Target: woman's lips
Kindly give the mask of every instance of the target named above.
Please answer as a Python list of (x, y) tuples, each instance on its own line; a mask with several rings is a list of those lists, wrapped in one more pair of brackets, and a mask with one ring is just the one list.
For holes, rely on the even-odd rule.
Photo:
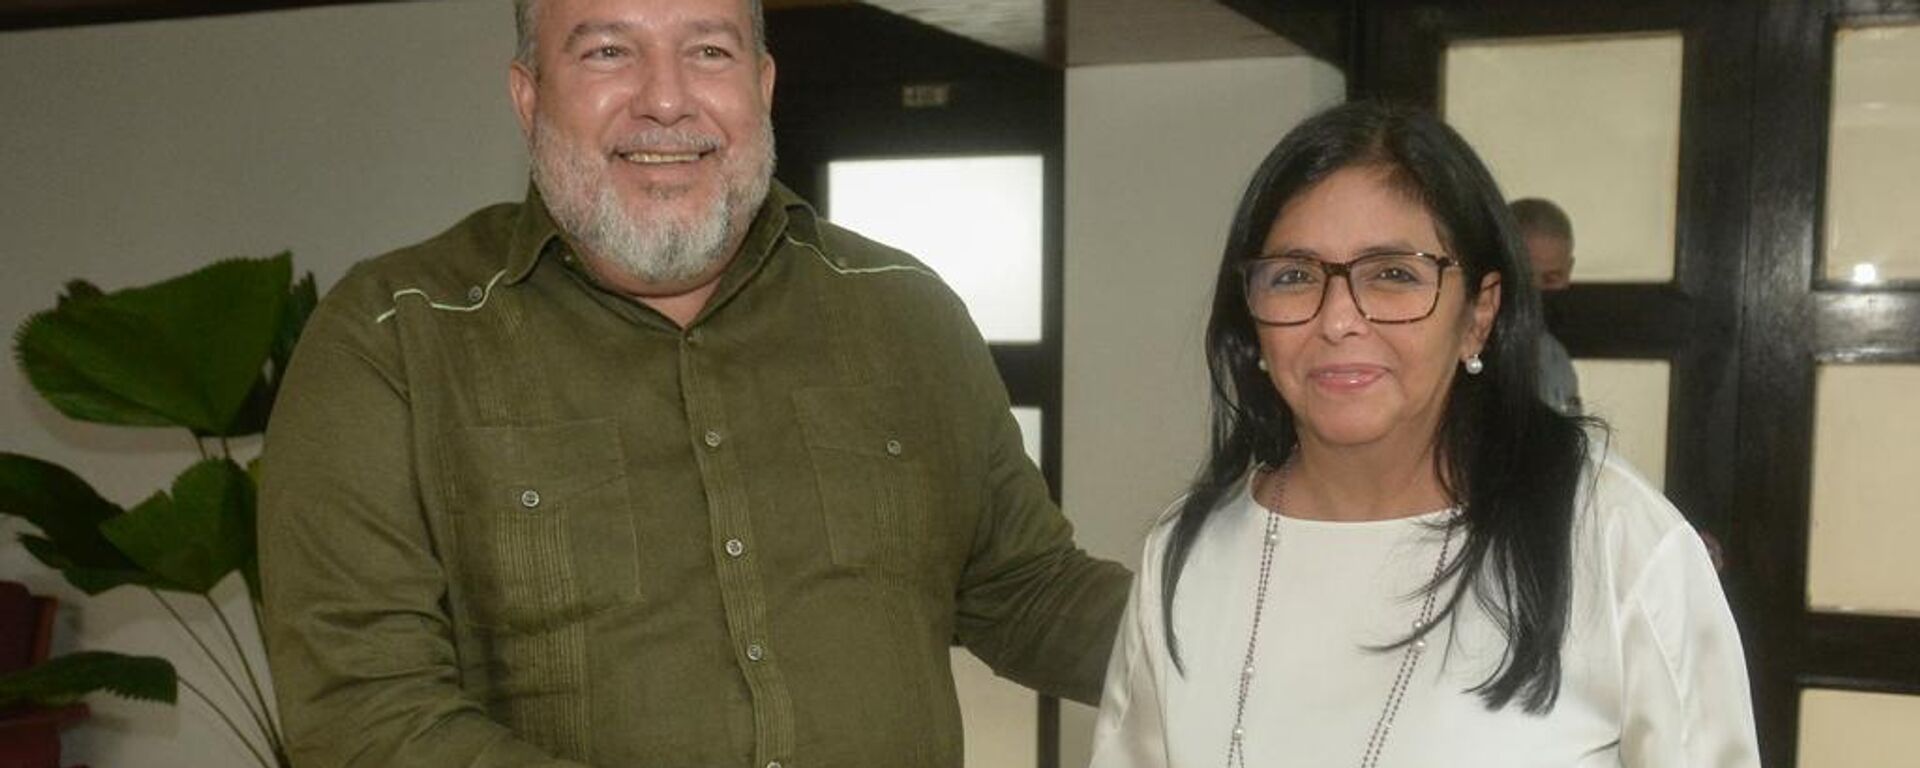
[(1352, 391), (1366, 388), (1387, 374), (1387, 370), (1384, 366), (1359, 364), (1343, 364), (1313, 367), (1309, 372), (1309, 380), (1321, 388), (1336, 391)]

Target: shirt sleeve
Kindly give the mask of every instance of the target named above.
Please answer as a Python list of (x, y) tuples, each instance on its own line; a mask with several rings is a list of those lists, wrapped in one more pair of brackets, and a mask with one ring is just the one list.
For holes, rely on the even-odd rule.
[(447, 579), (433, 548), (412, 461), (410, 405), (396, 365), (382, 360), (383, 337), (373, 321), (323, 306), (308, 325), (277, 401), (265, 452), (259, 531), (264, 602), (263, 627), (291, 759), (300, 766), (535, 766), (553, 768), (573, 767), (514, 737), (511, 731), (490, 719), (460, 688), (451, 620), (443, 607)]
[(1158, 601), (1157, 590), (1150, 590), (1151, 559), (1154, 548), (1151, 539), (1126, 607), (1106, 678), (1105, 689), (1094, 730), (1090, 768), (1168, 768), (1171, 762), (1166, 746), (1166, 728), (1162, 713), (1164, 705), (1152, 659), (1156, 659), (1162, 634), (1155, 631)]
[(1736, 627), (1704, 547), (1691, 527), (1681, 524), (1667, 530), (1627, 594), (1621, 618), (1625, 708), (1620, 751), (1623, 765), (1633, 768), (1758, 768), (1759, 760), (1752, 705), (1742, 647)]
[(1098, 703), (1110, 652), (1124, 607), (1131, 576), (1123, 565), (1091, 557), (1074, 544), (1071, 525), (1050, 497), (1044, 478), (1027, 455), (1003, 385), (984, 342), (962, 315), (956, 360), (964, 374), (955, 378), (972, 403), (965, 411), (988, 425), (982, 514), (956, 594), (956, 629), (959, 641), (1003, 677), (1050, 694), (1090, 704)]

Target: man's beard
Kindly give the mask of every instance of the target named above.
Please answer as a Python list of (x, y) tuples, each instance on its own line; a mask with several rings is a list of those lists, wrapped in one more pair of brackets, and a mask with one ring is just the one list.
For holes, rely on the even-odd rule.
[[(533, 177), (557, 223), (586, 254), (649, 284), (680, 284), (704, 274), (731, 255), (729, 247), (749, 223), (766, 196), (775, 161), (770, 120), (764, 118), (757, 133), (735, 144), (721, 169), (725, 184), (722, 193), (683, 219), (662, 208), (630, 209), (612, 180), (609, 163), (626, 161), (572, 140), (536, 119), (533, 131)], [(710, 151), (718, 145), (715, 139), (685, 130), (657, 129), (629, 137), (621, 146), (675, 147)], [(658, 189), (645, 192), (650, 199), (665, 203), (691, 191), (683, 189)]]

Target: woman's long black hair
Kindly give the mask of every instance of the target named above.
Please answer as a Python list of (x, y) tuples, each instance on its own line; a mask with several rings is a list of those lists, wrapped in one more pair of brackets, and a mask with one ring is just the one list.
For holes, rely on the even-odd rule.
[(1561, 674), (1560, 650), (1568, 622), (1575, 495), (1589, 449), (1585, 427), (1598, 423), (1558, 414), (1537, 397), (1537, 342), (1542, 326), (1540, 305), (1508, 207), (1490, 173), (1462, 138), (1438, 119), (1420, 110), (1359, 101), (1329, 109), (1291, 130), (1259, 166), (1236, 212), (1218, 273), (1205, 344), (1213, 391), (1209, 456), (1180, 508), (1163, 555), (1161, 605), (1169, 652), (1180, 663), (1171, 610), (1183, 569), (1207, 520), (1255, 466), (1281, 467), (1298, 439), (1293, 415), (1262, 369), (1256, 323), (1244, 301), (1240, 262), (1257, 256), (1283, 205), (1345, 167), (1375, 167), (1429, 212), (1449, 253), (1461, 260), (1469, 299), (1486, 274), (1500, 274), (1503, 297), (1481, 356), (1486, 370), (1479, 376), (1455, 375), (1435, 441), (1435, 470), (1452, 502), (1465, 510), (1451, 522), (1465, 531), (1464, 548), (1428, 590), (1459, 577), (1435, 619), (1450, 616), (1469, 591), (1503, 630), (1508, 644), (1501, 665), (1474, 690), (1492, 710), (1517, 700), (1528, 713), (1550, 712), (1558, 696)]

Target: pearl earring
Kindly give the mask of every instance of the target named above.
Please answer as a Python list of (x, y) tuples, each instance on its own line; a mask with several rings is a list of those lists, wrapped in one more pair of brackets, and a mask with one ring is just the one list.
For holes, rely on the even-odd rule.
[(1268, 371), (1268, 363), (1263, 357), (1257, 360), (1257, 368), (1262, 371)]
[(1470, 375), (1477, 375), (1483, 372), (1485, 368), (1485, 364), (1477, 353), (1467, 357), (1464, 361), (1464, 370)]

